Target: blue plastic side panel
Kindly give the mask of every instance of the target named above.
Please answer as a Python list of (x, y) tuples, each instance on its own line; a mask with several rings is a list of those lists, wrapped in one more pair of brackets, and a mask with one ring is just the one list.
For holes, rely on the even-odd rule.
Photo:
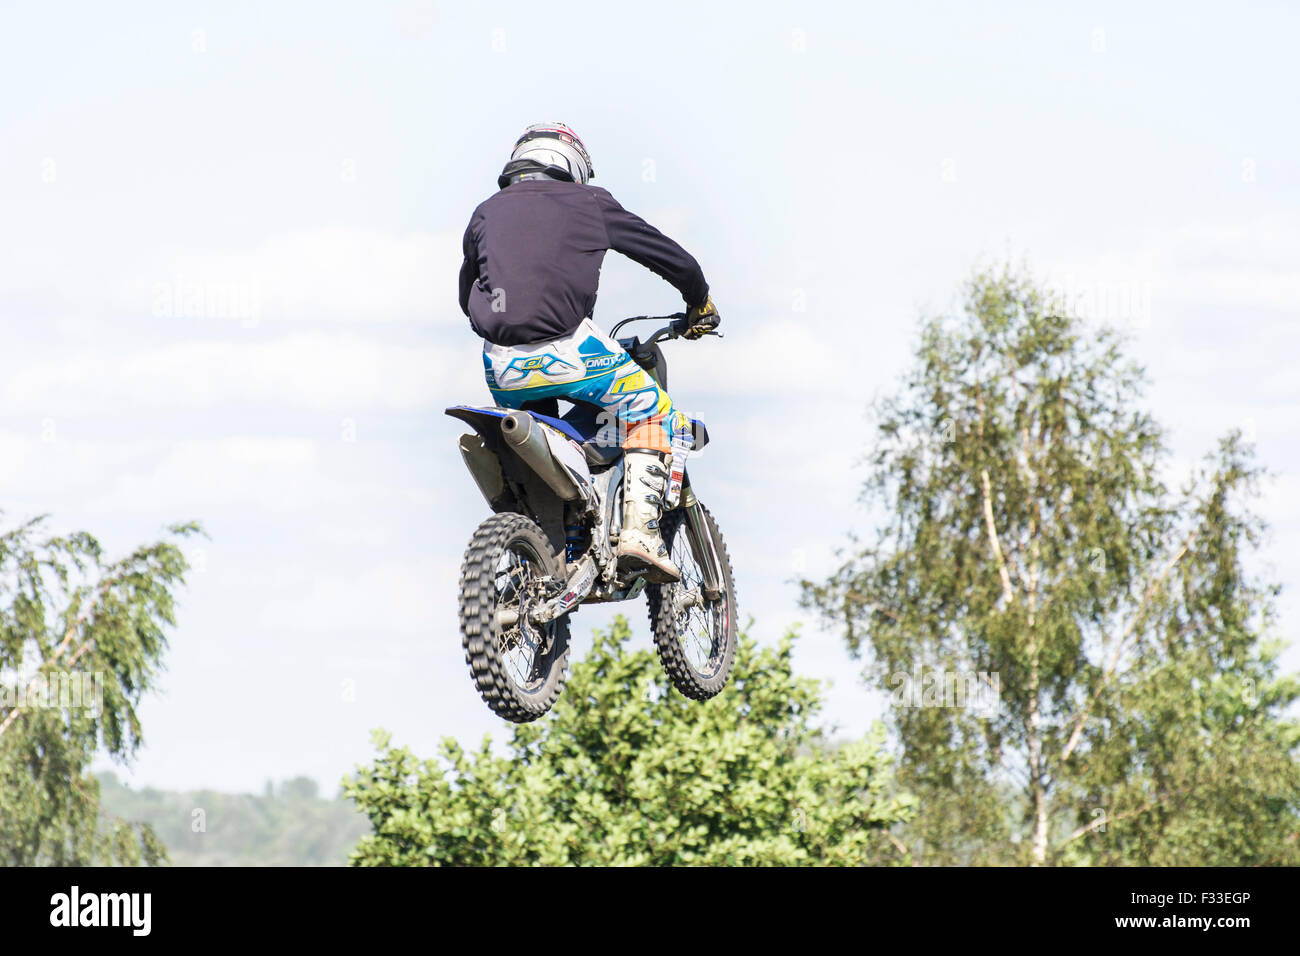
[(581, 433), (568, 422), (560, 418), (544, 415), (535, 412), (531, 413), (535, 419), (555, 428), (574, 441), (581, 444), (587, 440)]

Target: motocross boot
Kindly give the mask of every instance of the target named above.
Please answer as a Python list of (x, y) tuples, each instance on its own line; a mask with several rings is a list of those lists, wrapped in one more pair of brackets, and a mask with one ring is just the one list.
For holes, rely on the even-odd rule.
[(619, 570), (640, 572), (649, 583), (670, 583), (680, 580), (680, 572), (668, 555), (661, 536), (659, 525), (669, 476), (663, 455), (655, 451), (631, 450), (624, 453), (624, 506), (623, 523), (616, 554)]

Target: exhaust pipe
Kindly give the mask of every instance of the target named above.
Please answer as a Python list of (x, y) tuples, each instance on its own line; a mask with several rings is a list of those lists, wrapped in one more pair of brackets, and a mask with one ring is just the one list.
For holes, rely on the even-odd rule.
[(563, 500), (577, 500), (583, 497), (581, 490), (570, 475), (555, 459), (549, 447), (541, 426), (527, 411), (516, 411), (501, 419), (501, 433), (507, 445)]

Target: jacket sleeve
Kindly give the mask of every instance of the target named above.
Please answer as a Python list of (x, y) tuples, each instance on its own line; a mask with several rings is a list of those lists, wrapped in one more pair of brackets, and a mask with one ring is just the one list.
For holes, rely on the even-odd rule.
[(465, 315), (469, 317), (469, 297), (473, 284), (479, 279), (478, 260), (478, 252), (472, 234), (473, 220), (466, 229), (463, 239), (463, 253), (464, 257), (459, 274), (459, 304)]
[(609, 247), (647, 268), (674, 286), (681, 294), (688, 308), (703, 304), (709, 294), (709, 288), (698, 261), (678, 244), (641, 218), (623, 208), (608, 191), (597, 188), (592, 190), (602, 215), (609, 242)]

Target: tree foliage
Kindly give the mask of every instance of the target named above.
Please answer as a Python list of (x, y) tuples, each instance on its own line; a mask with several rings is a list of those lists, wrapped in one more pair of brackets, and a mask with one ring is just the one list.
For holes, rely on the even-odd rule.
[(1277, 589), (1254, 578), (1246, 565), (1263, 527), (1249, 508), (1261, 472), (1239, 434), (1227, 435), (1177, 493), (1163, 483), (1168, 454), (1162, 430), (1139, 406), (1144, 373), (1124, 357), (1120, 337), (1072, 317), (1025, 273), (1008, 266), (976, 273), (967, 285), (963, 315), (925, 322), (914, 366), (899, 393), (880, 402), (865, 497), (884, 517), (878, 536), (823, 583), (805, 582), (805, 601), (842, 625), (850, 651), (867, 659), (866, 678), (892, 691), (902, 685), (898, 675), (925, 672), (996, 674), (1000, 696), (997, 712), (988, 716), (960, 706), (918, 706), (896, 693), (890, 718), (901, 744), (900, 778), (922, 801), (909, 842), (925, 862), (1224, 864), (1300, 862), (1295, 837), (1300, 796), (1296, 723), (1282, 716), (1300, 687), (1277, 673), (1272, 603)]
[(99, 812), (99, 784), (88, 768), (99, 748), (117, 760), (129, 759), (143, 740), (137, 708), (142, 695), (152, 687), (166, 646), (165, 629), (175, 623), (174, 589), (182, 583), (188, 564), (176, 541), (200, 530), (193, 523), (171, 527), (169, 538), (139, 548), (121, 559), (107, 560), (97, 539), (86, 533), (43, 537), (44, 520), (38, 517), (0, 535), (0, 752), (0, 860), (7, 865), (63, 865), (156, 863), (165, 853), (149, 828), (113, 818), (104, 826)]
[(732, 682), (720, 696), (700, 705), (671, 690), (653, 653), (626, 648), (631, 633), (621, 617), (608, 632), (599, 634), (590, 656), (576, 664), (561, 699), (546, 720), (514, 727), (506, 756), (494, 756), (488, 739), (472, 754), (448, 738), (441, 746), (441, 760), (419, 760), (406, 749), (393, 747), (387, 734), (376, 732), (377, 760), (345, 781), (345, 792), (370, 819), (374, 830), (352, 854), (355, 865), (639, 864), (644, 865), (862, 864), (903, 861), (887, 830), (909, 814), (910, 800), (896, 793), (880, 734), (829, 751), (812, 723), (820, 707), (818, 683), (792, 675), (790, 636), (778, 648), (760, 650), (743, 637)]

